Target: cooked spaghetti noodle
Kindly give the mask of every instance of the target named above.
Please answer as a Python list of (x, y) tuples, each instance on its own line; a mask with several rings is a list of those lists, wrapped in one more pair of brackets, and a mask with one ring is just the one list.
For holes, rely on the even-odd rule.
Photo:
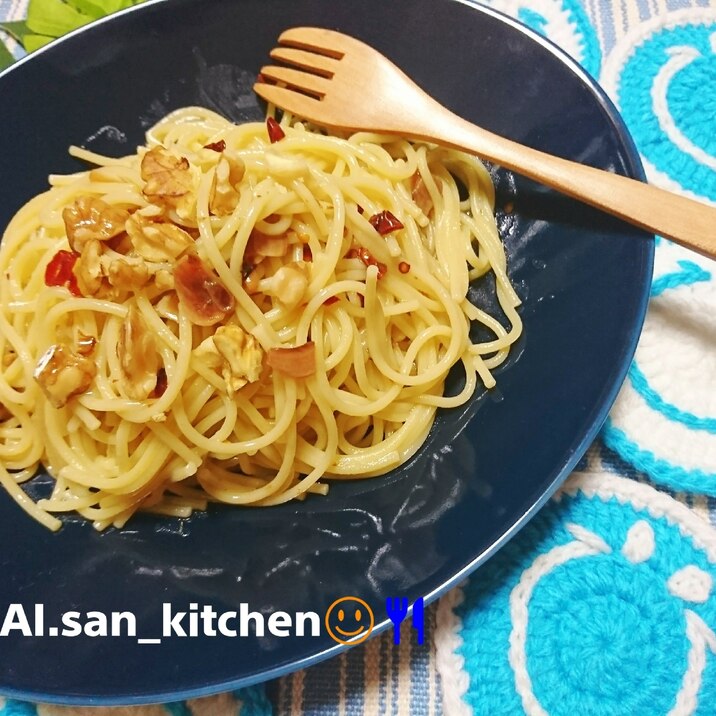
[[(28, 202), (11, 221), (0, 245), (0, 482), (25, 511), (53, 530), (61, 526), (57, 513), (80, 513), (100, 529), (123, 525), (138, 509), (183, 517), (213, 501), (242, 505), (272, 505), (328, 490), (325, 478), (356, 478), (382, 474), (407, 460), (423, 443), (438, 408), (465, 404), (480, 382), (493, 387), (492, 370), (503, 362), (521, 330), (517, 297), (507, 278), (505, 253), (492, 215), (493, 191), (488, 172), (476, 158), (456, 151), (379, 135), (328, 136), (290, 117), (236, 126), (206, 109), (189, 108), (174, 112), (148, 131), (146, 147), (117, 160), (72, 147), (70, 153), (95, 167), (70, 176), (50, 176), (51, 189)], [(469, 282), (491, 271), (508, 328), (467, 299)], [(34, 503), (21, 487), (43, 464), (55, 481), (51, 496)], [(461, 362), (466, 380), (458, 395), (444, 396), (446, 374)], [(474, 321), (487, 326), (493, 337), (479, 344), (469, 337)]]

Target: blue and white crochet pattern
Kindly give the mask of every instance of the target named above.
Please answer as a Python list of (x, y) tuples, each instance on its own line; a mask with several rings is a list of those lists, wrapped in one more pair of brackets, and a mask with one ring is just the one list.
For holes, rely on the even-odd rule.
[(653, 183), (716, 203), (716, 136), (712, 128), (716, 111), (716, 10), (707, 8), (691, 8), (656, 17), (640, 25), (623, 39), (610, 54), (600, 78), (602, 85), (615, 101), (639, 149), (649, 178)]
[[(716, 279), (714, 262), (701, 258), (661, 239), (657, 246), (651, 303), (635, 359), (603, 434), (606, 444), (656, 483), (670, 489), (716, 496), (716, 313)], [(716, 12), (707, 8), (691, 8), (652, 18), (624, 37), (614, 48), (603, 68), (601, 80), (622, 113), (640, 152), (650, 182), (711, 203), (716, 201)]]
[(588, 715), (680, 716), (713, 714), (716, 703), (716, 604), (716, 531), (680, 502), (644, 483), (602, 473), (575, 474), (557, 496), (537, 517), (461, 589), (444, 597), (439, 609), (438, 661), (443, 681), (445, 712), (451, 716)]
[(535, 31), (551, 40), (578, 62), (594, 77), (598, 77), (601, 68), (602, 56), (600, 45), (596, 32), (589, 19), (583, 4), (577, 0), (488, 0), (485, 4), (517, 19)]
[[(707, 202), (716, 203), (716, 10), (702, 3), (668, 12), (659, 11), (658, 3), (621, 3), (592, 2), (574, 3), (570, 0), (490, 0), (489, 4), (521, 20), (563, 48), (597, 78), (620, 111), (632, 135), (651, 183)], [(664, 240), (658, 240), (652, 299), (634, 363), (602, 436), (609, 447), (656, 483), (673, 491), (684, 491), (716, 497), (716, 320), (716, 282), (714, 262), (697, 256)]]

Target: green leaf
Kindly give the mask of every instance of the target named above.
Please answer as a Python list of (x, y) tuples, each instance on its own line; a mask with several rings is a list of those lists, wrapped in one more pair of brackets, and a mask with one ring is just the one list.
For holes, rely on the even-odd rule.
[(0, 29), (6, 32), (18, 42), (22, 43), (24, 37), (29, 31), (25, 22), (23, 21), (14, 21), (12, 22), (8, 22), (0, 23)]
[[(27, 51), (31, 52), (47, 44), (51, 41), (96, 19), (143, 2), (143, 0), (30, 0), (28, 8), (28, 16), (25, 22), (20, 21), (0, 23), (0, 29), (6, 32), (21, 43)], [(11, 62), (7, 58), (10, 54), (4, 47), (0, 51), (0, 66), (6, 66)]]
[(55, 38), (49, 36), (29, 33), (29, 34), (25, 35), (23, 46), (27, 52), (32, 52), (46, 45), (55, 39)]
[(108, 14), (133, 6), (142, 0), (95, 0), (103, 9), (107, 15)]
[(0, 41), (0, 71), (10, 66), (15, 60), (10, 52), (2, 41)]
[(66, 2), (79, 11), (95, 19), (111, 14), (120, 10), (134, 6), (143, 0), (66, 0)]
[(101, 0), (99, 2), (91, 0), (66, 0), (69, 5), (81, 13), (82, 13), (94, 20), (103, 17), (106, 13), (102, 6), (103, 4)]
[(59, 37), (90, 22), (92, 18), (79, 12), (62, 0), (30, 0), (28, 8), (27, 26), (34, 33), (54, 38)]

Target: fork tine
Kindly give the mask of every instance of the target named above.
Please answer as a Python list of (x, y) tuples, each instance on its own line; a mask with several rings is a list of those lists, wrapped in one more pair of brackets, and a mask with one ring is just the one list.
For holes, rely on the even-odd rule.
[(300, 115), (309, 120), (315, 120), (315, 113), (319, 106), (320, 100), (316, 99), (287, 88), (281, 87), (267, 83), (258, 82), (253, 85), (253, 91), (266, 101), (292, 113)]
[(260, 69), (260, 74), (264, 77), (276, 82), (283, 83), (292, 88), (308, 92), (321, 97), (325, 95), (329, 88), (330, 84), (330, 80), (307, 72), (279, 66), (265, 66)]
[(273, 49), (270, 53), (271, 58), (303, 69), (316, 71), (328, 77), (332, 77), (337, 68), (337, 63), (336, 59), (310, 52), (294, 48), (286, 47), (278, 47)]
[(310, 27), (295, 27), (284, 31), (279, 37), (279, 44), (284, 44), (308, 50), (313, 50), (337, 59), (343, 58), (345, 52), (338, 49), (347, 37), (340, 33), (322, 28)]

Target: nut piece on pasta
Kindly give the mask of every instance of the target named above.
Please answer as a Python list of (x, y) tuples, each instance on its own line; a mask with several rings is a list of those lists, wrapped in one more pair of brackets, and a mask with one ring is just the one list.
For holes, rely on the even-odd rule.
[(64, 209), (62, 215), (69, 244), (73, 251), (81, 252), (86, 242), (91, 240), (106, 241), (122, 233), (125, 229), (125, 223), (129, 217), (129, 212), (110, 205), (98, 198), (90, 196), (81, 196), (71, 205)]
[(235, 305), (235, 298), (224, 286), (216, 275), (195, 255), (186, 255), (177, 264), (174, 270), (175, 288), (181, 304), (185, 309), (192, 323), (202, 326), (210, 326), (220, 322), (233, 312)]
[(223, 154), (217, 165), (209, 203), (210, 212), (216, 216), (224, 216), (232, 214), (238, 204), (240, 196), (237, 186), (244, 176), (245, 168), (244, 162), (238, 157), (231, 157)]
[(210, 368), (215, 370), (219, 370), (223, 363), (222, 358), (215, 345), (213, 336), (210, 336), (202, 341), (193, 351), (193, 355), (198, 358)]
[(157, 262), (172, 261), (188, 249), (193, 246), (194, 241), (190, 234), (174, 224), (154, 222), (135, 214), (126, 223), (126, 229), (135, 250), (140, 256), (148, 261)]
[(175, 208), (182, 218), (191, 210), (194, 202), (194, 182), (190, 164), (186, 158), (176, 156), (163, 147), (159, 146), (147, 151), (142, 159), (140, 167), (141, 176), (145, 183), (143, 190), (144, 195), (151, 200)]
[(102, 244), (97, 239), (91, 239), (84, 243), (80, 256), (75, 263), (72, 270), (77, 279), (77, 283), (80, 291), (83, 296), (93, 296), (98, 294), (102, 288), (103, 284), (103, 272), (101, 262), (102, 250), (103, 252)]
[(171, 272), (165, 269), (161, 269), (154, 275), (154, 283), (157, 289), (161, 291), (167, 291), (175, 288), (174, 278)]
[(140, 261), (119, 258), (111, 261), (107, 268), (107, 275), (109, 283), (114, 287), (127, 291), (138, 290), (142, 288), (149, 281), (150, 275), (149, 269), (145, 263)]
[(214, 346), (224, 360), (222, 368), (222, 374), (226, 382), (229, 394), (232, 394), (248, 383), (253, 382), (259, 379), (263, 364), (263, 351), (257, 340), (238, 326), (233, 325), (219, 326), (213, 337)]
[(97, 372), (95, 362), (87, 357), (75, 353), (62, 344), (55, 344), (50, 347), (39, 360), (34, 373), (35, 379), (54, 408), (61, 408), (65, 406), (70, 398), (88, 390)]
[(289, 309), (295, 308), (303, 299), (308, 283), (308, 266), (303, 263), (293, 262), (279, 268), (273, 276), (271, 286), (271, 292)]
[(215, 370), (220, 370), (226, 383), (228, 393), (231, 395), (250, 382), (254, 382), (260, 378), (263, 366), (263, 350), (253, 336), (245, 332), (241, 327), (232, 324), (225, 326), (220, 326), (214, 335), (207, 338), (194, 350), (194, 355), (201, 360), (209, 367)]
[(132, 400), (146, 400), (154, 390), (157, 383), (157, 375), (161, 364), (154, 337), (137, 307), (132, 304), (120, 329), (117, 351), (122, 373), (122, 386), (128, 398)]

